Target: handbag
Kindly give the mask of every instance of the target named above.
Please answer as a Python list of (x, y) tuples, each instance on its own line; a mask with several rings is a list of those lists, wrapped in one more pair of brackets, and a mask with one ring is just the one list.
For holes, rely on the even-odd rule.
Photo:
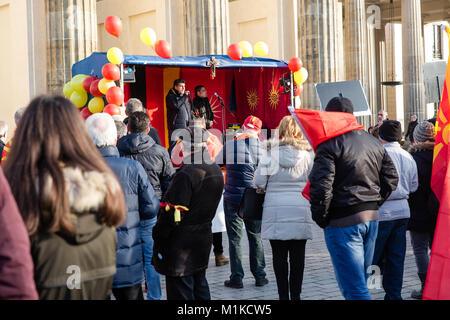
[(264, 201), (266, 192), (264, 191), (267, 187), (268, 182), (270, 178), (267, 181), (265, 189), (246, 188), (242, 197), (239, 207), (238, 214), (242, 219), (253, 220), (262, 220), (263, 206)]

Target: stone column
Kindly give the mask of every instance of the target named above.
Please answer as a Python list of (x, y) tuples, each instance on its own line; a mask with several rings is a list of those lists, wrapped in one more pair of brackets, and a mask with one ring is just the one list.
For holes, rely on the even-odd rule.
[(73, 64), (87, 57), (93, 52), (97, 50), (97, 33), (96, 0), (45, 0), (45, 6), (47, 21), (47, 67), (48, 93), (61, 94), (64, 84), (71, 79), (72, 75), (71, 70)]
[(402, 24), (403, 74), (403, 93), (405, 120), (409, 120), (411, 115), (417, 115), (419, 121), (423, 121), (425, 117), (425, 95), (423, 79), (423, 73), (424, 53), (422, 33), (421, 8), (421, 4), (420, 0), (402, 0), (401, 4)]
[[(385, 28), (386, 34), (386, 73), (385, 77), (382, 81), (395, 81), (401, 78), (397, 74), (397, 64), (394, 58), (401, 54), (400, 50), (396, 50), (395, 42), (396, 34), (395, 25), (391, 23), (388, 23)], [(386, 99), (387, 104), (384, 110), (388, 112), (389, 118), (393, 120), (398, 120), (401, 115), (397, 114), (397, 94), (398, 86), (385, 86), (386, 90)]]
[(387, 102), (386, 87), (380, 84), (382, 81), (386, 81), (387, 77), (386, 68), (386, 46), (385, 25), (382, 25), (381, 28), (375, 31), (375, 42), (376, 60), (376, 64), (377, 68), (376, 75), (377, 79), (378, 79), (376, 88), (377, 100), (377, 104), (376, 108), (377, 112), (381, 109), (386, 110), (387, 106)]
[(341, 44), (336, 41), (338, 33), (343, 31), (337, 27), (339, 21), (337, 15), (338, 9), (337, 0), (325, 0), (321, 1), (309, 0), (300, 0), (299, 3), (298, 25), (299, 29), (299, 57), (302, 59), (304, 66), (309, 72), (309, 77), (307, 81), (304, 85), (304, 91), (302, 97), (302, 108), (320, 109), (320, 103), (317, 97), (314, 87), (314, 83), (330, 82), (334, 82), (338, 80), (338, 49)]
[(227, 0), (184, 0), (185, 28), (185, 38), (186, 54), (192, 56), (214, 54), (226, 54), (230, 39), (229, 33), (229, 13)]
[[(374, 25), (367, 25), (368, 63), (368, 100), (372, 115), (376, 114), (378, 110), (377, 95), (377, 86), (376, 63), (375, 35), (375, 29)], [(371, 121), (371, 125), (375, 124), (375, 117), (372, 117)]]

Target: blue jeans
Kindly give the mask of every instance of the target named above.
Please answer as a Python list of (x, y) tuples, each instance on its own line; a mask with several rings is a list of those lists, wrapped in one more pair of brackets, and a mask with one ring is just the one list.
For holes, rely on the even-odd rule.
[(368, 275), (367, 270), (372, 262), (377, 234), (378, 228), (378, 221), (372, 221), (352, 226), (339, 228), (330, 226), (324, 230), (327, 247), (331, 257), (337, 282), (343, 295), (346, 300), (371, 300), (367, 284)]
[(246, 231), (249, 243), (249, 247), (250, 269), (253, 275), (256, 280), (261, 280), (265, 278), (266, 274), (264, 270), (265, 266), (265, 259), (261, 236), (261, 221), (256, 221), (244, 220), (238, 216), (239, 205), (224, 201), (224, 209), (227, 232), (229, 242), (230, 264), (231, 272), (230, 281), (237, 283), (241, 283), (244, 276), (244, 273), (242, 265), (242, 254), (241, 249), (242, 227), (244, 222), (245, 224)]
[(385, 292), (385, 300), (402, 300), (401, 293), (403, 281), (404, 264), (406, 251), (406, 234), (409, 218), (390, 221), (383, 221), (379, 222), (378, 236), (376, 242), (375, 251), (373, 259), (373, 264), (380, 267), (383, 276), (382, 281)]
[(148, 300), (161, 300), (161, 277), (156, 271), (151, 263), (153, 252), (153, 246), (154, 242), (152, 236), (152, 230), (157, 220), (157, 216), (156, 218), (141, 221), (141, 234), (143, 253), (144, 256), (145, 272), (147, 287), (147, 296)]

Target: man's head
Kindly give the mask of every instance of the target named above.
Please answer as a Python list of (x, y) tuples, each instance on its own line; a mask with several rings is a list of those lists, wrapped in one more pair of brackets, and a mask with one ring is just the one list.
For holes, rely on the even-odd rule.
[(130, 98), (132, 99), (129, 99), (126, 105), (126, 109), (125, 112), (128, 117), (135, 112), (143, 112), (145, 111), (142, 103), (139, 99), (134, 98)]
[(257, 117), (251, 115), (246, 118), (243, 124), (242, 129), (245, 131), (252, 131), (258, 134), (259, 134), (262, 128), (262, 121)]
[(7, 137), (8, 127), (7, 123), (4, 121), (0, 121), (0, 140), (6, 140)]
[(352, 104), (351, 100), (348, 99), (344, 97), (333, 97), (328, 103), (326, 107), (325, 111), (332, 112), (342, 112), (349, 113), (353, 114), (354, 110), (353, 104)]
[(114, 120), (115, 126), (116, 126), (117, 134), (117, 140), (118, 140), (123, 137), (127, 135), (127, 126), (121, 121)]
[(16, 125), (18, 125), (22, 117), (26, 110), (26, 109), (27, 108), (23, 107), (19, 109), (15, 112), (14, 118)]
[(186, 93), (185, 92), (185, 81), (182, 79), (178, 79), (174, 81), (174, 88), (179, 92), (182, 94)]
[(97, 113), (92, 115), (86, 120), (85, 124), (88, 132), (97, 148), (100, 148), (110, 146), (115, 146), (117, 141), (117, 130), (114, 121), (110, 115), (106, 113)]
[(387, 112), (383, 110), (379, 110), (378, 113), (377, 119), (378, 117), (378, 123), (380, 123), (380, 124), (384, 121), (388, 119), (388, 114)]
[(195, 95), (196, 97), (205, 98), (207, 97), (207, 92), (206, 88), (202, 85), (200, 85), (195, 88)]
[(418, 121), (417, 120), (417, 116), (415, 115), (411, 115), (410, 120), (412, 122)]
[(150, 124), (150, 120), (148, 116), (145, 112), (134, 112), (129, 118), (128, 125), (128, 129), (130, 133), (143, 133), (141, 132), (147, 133), (149, 132)]
[(402, 131), (401, 124), (399, 121), (393, 120), (385, 120), (379, 128), (378, 134), (380, 139), (384, 142), (400, 142), (402, 138)]
[(415, 143), (430, 141), (434, 142), (435, 140), (435, 128), (433, 124), (431, 122), (427, 121), (423, 121), (416, 126), (413, 133), (413, 138)]

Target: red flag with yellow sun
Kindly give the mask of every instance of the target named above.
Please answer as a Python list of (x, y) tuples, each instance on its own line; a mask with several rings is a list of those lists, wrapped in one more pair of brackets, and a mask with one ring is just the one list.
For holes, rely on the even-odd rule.
[[(440, 208), (437, 221), (431, 255), (423, 297), (424, 300), (450, 300), (450, 168), (449, 164), (450, 158), (450, 149), (448, 145), (450, 133), (450, 60), (449, 58), (446, 74), (441, 102), (436, 122), (436, 141), (434, 153), (431, 187), (440, 202)], [(450, 27), (446, 27), (446, 30), (450, 41)]]

